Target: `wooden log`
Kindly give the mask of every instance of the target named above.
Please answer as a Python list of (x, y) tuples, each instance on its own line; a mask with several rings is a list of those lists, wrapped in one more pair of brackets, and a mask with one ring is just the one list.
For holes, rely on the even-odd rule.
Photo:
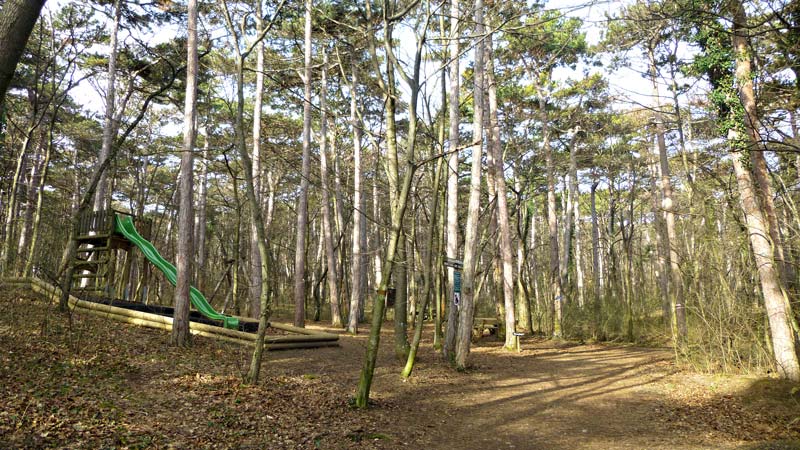
[[(162, 330), (170, 331), (172, 327), (171, 318), (169, 323), (151, 321), (133, 317), (111, 313), (94, 309), (89, 309), (77, 306), (74, 311), (78, 313), (88, 314), (108, 319), (139, 326)], [(282, 337), (275, 338), (267, 338), (264, 345), (266, 350), (276, 350), (310, 348), (314, 348), (332, 346), (338, 346), (338, 341), (307, 341), (287, 342), (281, 341)], [(254, 340), (248, 340), (238, 339), (192, 328), (190, 323), (190, 332), (191, 334), (223, 341), (239, 345), (253, 346), (255, 342)]]
[(322, 341), (320, 342), (306, 342), (288, 343), (266, 344), (265, 348), (269, 350), (280, 350), (297, 349), (308, 348), (331, 347), (339, 346), (338, 341)]
[[(172, 318), (166, 316), (86, 301), (70, 296), (69, 303), (75, 310), (123, 322), (165, 330), (172, 330)], [(294, 332), (305, 331), (299, 336), (276, 336), (266, 338), (265, 344), (276, 349), (281, 348), (309, 348), (319, 346), (337, 345), (338, 335), (313, 331), (282, 324), (270, 324), (274, 328)], [(218, 339), (234, 343), (252, 345), (255, 340), (255, 334), (228, 329), (190, 321), (190, 333)], [(2, 280), (4, 285), (28, 289), (41, 295), (58, 296), (61, 290), (36, 278), (14, 278)]]
[[(89, 309), (107, 312), (113, 314), (122, 315), (149, 321), (172, 324), (172, 318), (156, 314), (132, 310), (99, 303), (89, 302), (70, 296), (69, 303), (71, 307), (78, 306), (85, 309)], [(190, 329), (227, 336), (235, 339), (246, 340), (255, 340), (255, 335), (253, 334), (195, 322), (190, 322)], [(38, 280), (34, 279), (31, 284), (33, 292), (43, 293), (49, 295), (56, 293), (60, 294), (61, 291)]]
[(312, 336), (325, 336), (325, 337), (338, 339), (338, 335), (324, 332), (297, 327), (291, 325), (278, 323), (269, 323), (274, 328), (286, 331)]
[(292, 335), (282, 335), (284, 336), (267, 337), (265, 341), (272, 343), (282, 343), (305, 342), (321, 342), (338, 341), (338, 336), (331, 337), (329, 336), (301, 335), (294, 336)]
[[(103, 318), (140, 326), (168, 331), (172, 330), (172, 319), (168, 317), (169, 323), (157, 321), (153, 321), (124, 315), (116, 314), (110, 312), (93, 309), (85, 308), (78, 306), (73, 310), (78, 313), (88, 314)], [(197, 335), (242, 345), (253, 345), (253, 341), (248, 341), (195, 329), (192, 328), (190, 323), (190, 334)]]

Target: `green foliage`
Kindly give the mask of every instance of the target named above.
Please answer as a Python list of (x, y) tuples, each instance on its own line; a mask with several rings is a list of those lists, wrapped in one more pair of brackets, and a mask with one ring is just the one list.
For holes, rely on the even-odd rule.
[(510, 65), (516, 70), (528, 70), (530, 75), (538, 77), (537, 83), (544, 85), (548, 83), (550, 75), (555, 68), (561, 66), (574, 68), (588, 50), (585, 33), (582, 28), (583, 23), (579, 18), (563, 16), (558, 10), (547, 10), (539, 11), (532, 9), (520, 15), (516, 22), (509, 25), (526, 30), (521, 32), (503, 34), (503, 45), (498, 45), (497, 56), (501, 63)]
[(738, 97), (738, 93), (734, 81), (734, 74), (735, 62), (730, 40), (730, 35), (714, 26), (699, 23), (690, 38), (702, 49), (684, 69), (684, 74), (705, 77), (713, 88), (708, 95), (708, 100), (715, 109), (717, 116), (717, 131), (722, 136), (728, 136), (731, 130), (735, 131), (736, 140), (730, 144), (735, 148), (741, 150), (746, 149), (745, 111)]

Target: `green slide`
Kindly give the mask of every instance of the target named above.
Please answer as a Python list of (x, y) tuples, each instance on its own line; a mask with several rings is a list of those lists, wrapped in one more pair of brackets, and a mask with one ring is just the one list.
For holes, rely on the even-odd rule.
[[(149, 261), (165, 274), (170, 283), (175, 286), (177, 278), (177, 271), (174, 265), (165, 260), (151, 243), (142, 237), (137, 231), (133, 223), (132, 217), (127, 216), (115, 215), (115, 231), (120, 233), (126, 238), (137, 246)], [(237, 318), (218, 313), (208, 302), (201, 292), (194, 287), (190, 287), (190, 298), (194, 307), (205, 316), (213, 320), (218, 320), (223, 322), (225, 328), (238, 329), (239, 322)]]

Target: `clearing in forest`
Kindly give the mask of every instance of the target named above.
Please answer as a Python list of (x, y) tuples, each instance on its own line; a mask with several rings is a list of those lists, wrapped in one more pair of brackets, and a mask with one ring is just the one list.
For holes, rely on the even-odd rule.
[(403, 364), (393, 358), (391, 327), (386, 326), (372, 396), (374, 403), (368, 411), (349, 407), (364, 356), (366, 336), (341, 336), (340, 347), (270, 352), (265, 361), (265, 378), (255, 387), (240, 383), (250, 355), (249, 348), (195, 336), (192, 348), (181, 351), (167, 346), (168, 333), (74, 314), (71, 325), (54, 307), (25, 293), (3, 291), (0, 300), (0, 448), (180, 447), (185, 448), (324, 448), (528, 449), (687, 448), (800, 448), (800, 395), (790, 383), (736, 376), (709, 376), (677, 369), (669, 350), (608, 345), (556, 344), (547, 340), (525, 338), (522, 353), (506, 353), (492, 336), (474, 345), (469, 373), (453, 372), (431, 349), (430, 341), (423, 341), (415, 374), (406, 384), (398, 377)]

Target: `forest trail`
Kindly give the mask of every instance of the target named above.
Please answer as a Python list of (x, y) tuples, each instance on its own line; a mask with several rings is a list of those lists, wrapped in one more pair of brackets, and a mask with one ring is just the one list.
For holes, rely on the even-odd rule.
[[(396, 380), (401, 365), (393, 363), (388, 345), (377, 381), (373, 391), (379, 399), (392, 399), (392, 404), (405, 405), (394, 430), (422, 428), (423, 434), (408, 433), (402, 439), (413, 447), (449, 449), (658, 449), (757, 448), (800, 449), (799, 396), (790, 399), (791, 386), (740, 377), (709, 376), (677, 370), (673, 353), (666, 349), (644, 348), (630, 346), (557, 344), (549, 340), (528, 338), (520, 354), (501, 350), (501, 342), (489, 337), (477, 343), (472, 352), (473, 369), (465, 374), (445, 370), (427, 342), (418, 371), (407, 385)], [(354, 340), (345, 338), (346, 348)]]
[(75, 314), (71, 327), (52, 307), (23, 293), (1, 292), (0, 301), (0, 447), (136, 448), (165, 447), (189, 448), (334, 449), (355, 448), (468, 449), (611, 449), (800, 448), (799, 397), (787, 383), (736, 376), (709, 376), (677, 369), (668, 350), (609, 345), (574, 345), (533, 338), (524, 339), (522, 353), (503, 351), (495, 337), (486, 337), (474, 345), (471, 371), (461, 374), (450, 369), (424, 340), (413, 377), (406, 383), (399, 379), (402, 364), (393, 358), (390, 325), (384, 328), (370, 411), (360, 411), (349, 407), (363, 359), (366, 336), (341, 336), (341, 347), (270, 352), (265, 361), (265, 377), (258, 386), (245, 386), (240, 382), (250, 355), (246, 348), (196, 337), (191, 349), (177, 350), (166, 347), (166, 333)]

